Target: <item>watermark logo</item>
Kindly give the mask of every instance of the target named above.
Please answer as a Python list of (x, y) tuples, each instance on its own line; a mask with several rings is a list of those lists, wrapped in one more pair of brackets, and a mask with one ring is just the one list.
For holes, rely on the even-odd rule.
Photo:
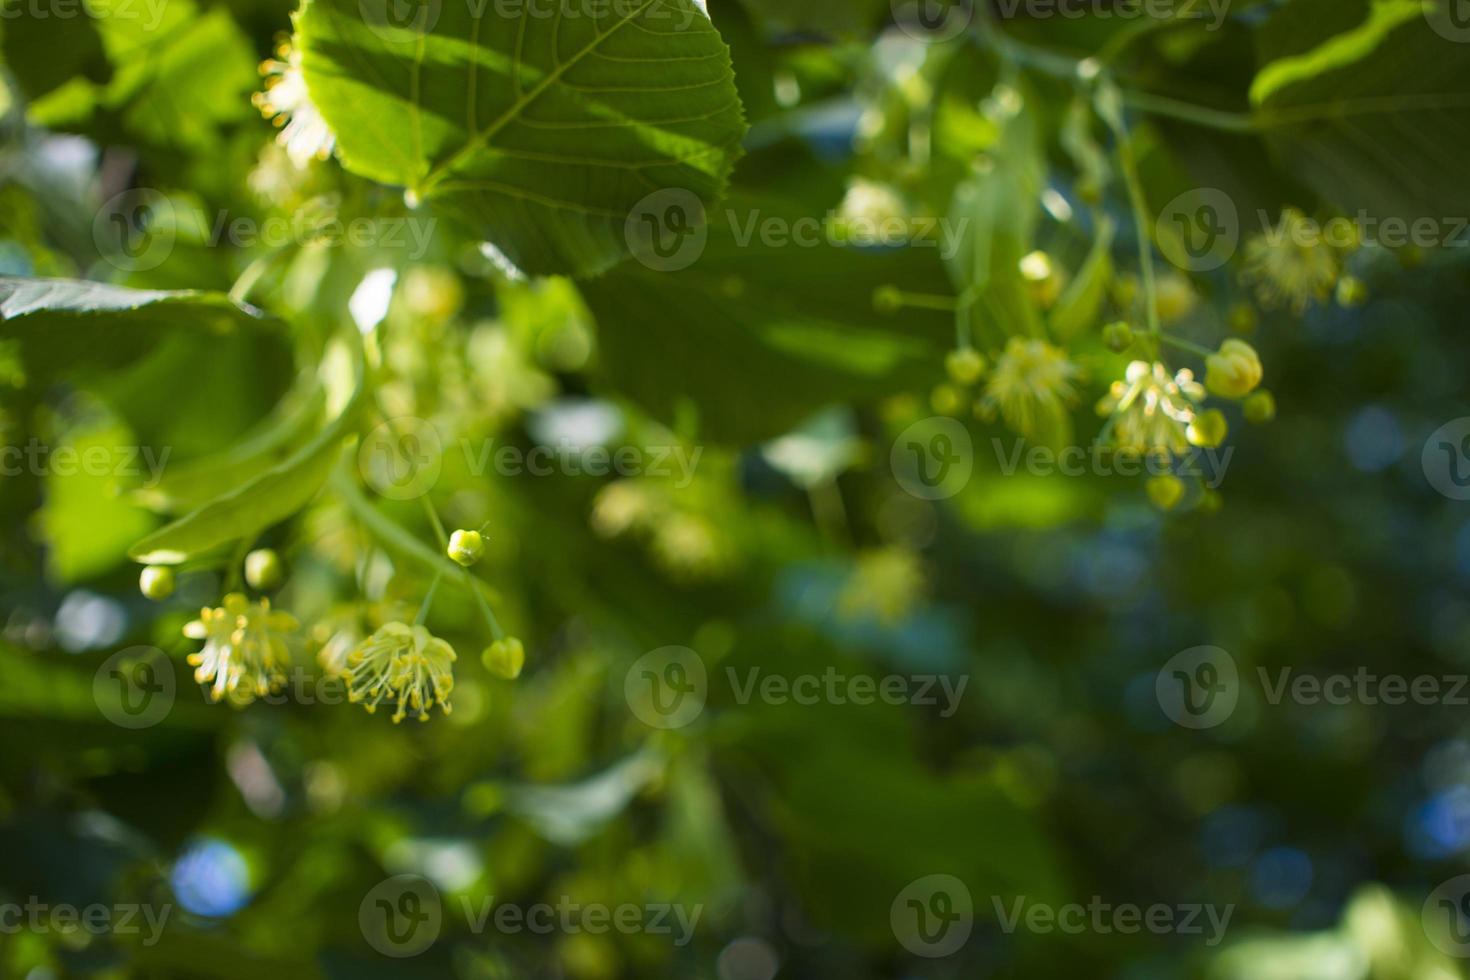
[(642, 199), (631, 211), (625, 222), (625, 238), (631, 253), (645, 267), (661, 272), (681, 271), (690, 267), (703, 255), (708, 242), (709, 231), (706, 211), (698, 196), (685, 189), (671, 188), (655, 192)]
[(708, 696), (708, 679), (704, 662), (694, 650), (680, 646), (668, 646), (653, 651), (636, 660), (625, 676), (624, 693), (632, 713), (650, 727), (665, 730), (682, 728), (693, 722), (703, 711)]
[(1449, 499), (1460, 501), (1470, 500), (1470, 417), (1463, 417), (1445, 424), (1435, 431), (1424, 444), (1421, 460), (1424, 475), (1431, 486), (1439, 493)]
[(422, 36), (431, 32), (437, 24), (442, 11), (442, 0), (359, 0), (359, 10), (367, 27), (381, 38), (388, 41), (400, 41), (405, 35)]
[(1442, 37), (1452, 42), (1461, 43), (1470, 42), (1470, 0), (1435, 0), (1424, 5), (1424, 14), (1431, 28)]
[(135, 188), (113, 196), (98, 211), (94, 218), (92, 231), (94, 242), (102, 258), (120, 271), (131, 272), (147, 271), (162, 265), (172, 253), (177, 236), (173, 205), (159, 192), (149, 188)]
[(400, 501), (416, 499), (428, 493), (437, 483), (442, 471), (443, 445), (436, 427), (426, 420), (409, 416), (404, 416), (385, 422), (374, 429), (362, 442), (358, 455), (359, 469), (365, 481), (384, 498)]
[(958, 37), (970, 27), (975, 18), (975, 5), (973, 0), (890, 0), (894, 22), (903, 33), (915, 40), (927, 43), (941, 43)]
[(1156, 225), (1156, 241), (1167, 259), (1181, 269), (1197, 272), (1212, 271), (1225, 265), (1235, 253), (1239, 244), (1241, 231), (1238, 211), (1232, 198), (1222, 190), (1214, 188), (1197, 188), (1178, 195), (1161, 210)]
[(1198, 646), (1173, 656), (1157, 674), (1155, 688), (1158, 702), (1165, 715), (1176, 724), (1190, 729), (1209, 729), (1224, 723), (1234, 713), (1240, 694), (1239, 676), (1235, 661), (1226, 650), (1212, 646)]
[(1421, 910), (1421, 921), (1426, 934), (1434, 946), (1447, 955), (1459, 958), (1470, 958), (1470, 874), (1455, 877), (1439, 885), (1427, 898)]
[(174, 704), (176, 692), (176, 679), (172, 664), (162, 650), (147, 646), (137, 646), (117, 652), (104, 661), (94, 676), (93, 687), (94, 700), (100, 712), (107, 720), (120, 727), (135, 730), (152, 727), (166, 718)]
[(442, 906), (437, 889), (427, 879), (414, 875), (398, 875), (381, 882), (367, 893), (359, 907), (359, 923), (363, 936), (372, 947), (386, 956), (404, 958), (420, 954), (436, 941), (442, 926)]
[(944, 417), (932, 417), (915, 423), (904, 430), (895, 441), (890, 454), (890, 463), (896, 479), (907, 492), (920, 499), (929, 500), (947, 499), (959, 493), (968, 483), (973, 472), (974, 458), (973, 440), (965, 426), (956, 419)]
[(927, 958), (941, 958), (957, 952), (968, 941), (974, 926), (973, 902), (969, 890), (959, 878), (946, 874), (933, 874), (913, 881), (900, 892), (891, 905), (890, 922), (895, 936), (903, 947), (914, 955)]

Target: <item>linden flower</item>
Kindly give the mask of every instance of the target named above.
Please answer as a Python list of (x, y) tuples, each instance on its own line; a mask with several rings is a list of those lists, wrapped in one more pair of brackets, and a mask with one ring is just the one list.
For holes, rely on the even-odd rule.
[(1285, 208), (1278, 225), (1266, 233), (1254, 237), (1246, 243), (1242, 281), (1254, 286), (1262, 305), (1270, 308), (1287, 305), (1298, 315), (1304, 313), (1309, 303), (1325, 301), (1330, 295), (1341, 274), (1339, 257), (1312, 222), (1297, 208)]
[(998, 360), (986, 385), (980, 408), (991, 417), (997, 409), (1008, 425), (1023, 435), (1032, 436), (1041, 430), (1043, 422), (1059, 417), (1076, 395), (1073, 381), (1079, 371), (1060, 349), (1042, 340), (1012, 337)]
[(278, 60), (267, 60), (260, 65), (261, 71), (266, 78), (266, 90), (253, 94), (252, 101), (264, 115), (272, 118), (275, 125), (283, 129), (276, 139), (296, 167), (304, 169), (312, 159), (327, 159), (335, 144), (335, 137), (311, 99), (302, 73), (300, 53), (288, 42), (283, 42), (277, 49)]
[(344, 675), (347, 681), (349, 701), (363, 704), (370, 714), (385, 700), (397, 704), (392, 719), (397, 724), (411, 713), (421, 721), (428, 721), (430, 709), (437, 703), (444, 714), (450, 713), (449, 696), (453, 688), (452, 668), (457, 656), (447, 642), (431, 635), (425, 627), (394, 622), (380, 627), (348, 657)]
[(204, 649), (187, 657), (189, 664), (196, 667), (195, 678), (198, 683), (209, 685), (206, 692), (213, 702), (227, 696), (233, 704), (243, 705), (282, 687), (286, 683), (289, 657), (285, 636), (299, 628), (296, 619), (288, 613), (272, 610), (268, 598), (252, 603), (241, 593), (230, 593), (223, 598), (221, 607), (201, 609), (200, 618), (186, 625), (183, 631), (188, 638), (205, 640)]
[(1112, 439), (1118, 447), (1142, 453), (1184, 453), (1189, 449), (1188, 428), (1195, 420), (1198, 403), (1205, 397), (1205, 389), (1195, 380), (1192, 371), (1182, 370), (1171, 377), (1166, 367), (1158, 362), (1133, 361), (1127, 368), (1124, 379), (1113, 383), (1108, 394), (1097, 404), (1099, 414), (1112, 416)]

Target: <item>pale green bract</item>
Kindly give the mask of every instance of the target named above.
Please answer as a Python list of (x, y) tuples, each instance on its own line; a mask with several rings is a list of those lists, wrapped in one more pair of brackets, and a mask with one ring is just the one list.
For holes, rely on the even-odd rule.
[(727, 48), (709, 19), (691, 0), (620, 0), (604, 3), (485, 0), (427, 0), (405, 21), (396, 0), (307, 0), (297, 19), (296, 39), (311, 100), (336, 134), (339, 157), (349, 171), (405, 190), (466, 224), (523, 273), (588, 276), (603, 272), (630, 253), (626, 230), (648, 196), (671, 188), (692, 192), (707, 207), (721, 196), (746, 128)]

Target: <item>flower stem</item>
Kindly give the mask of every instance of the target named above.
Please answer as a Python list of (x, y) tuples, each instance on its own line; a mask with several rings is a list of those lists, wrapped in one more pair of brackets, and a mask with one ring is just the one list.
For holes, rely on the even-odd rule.
[(1099, 84), (1095, 102), (1098, 113), (1114, 134), (1119, 168), (1128, 193), (1138, 243), (1139, 259), (1144, 288), (1147, 325), (1157, 351), (1161, 328), (1158, 311), (1156, 274), (1154, 264), (1151, 229), (1146, 200), (1129, 132), (1122, 114), (1120, 92), (1110, 80), (1103, 79)]
[(1206, 358), (1212, 356), (1215, 352), (1198, 344), (1162, 331), (1158, 336), (1159, 340), (1176, 348), (1190, 352)]
[[(495, 640), (504, 639), (506, 634), (479, 589), (475, 587), (476, 580), (469, 570), (462, 566), (456, 566), (470, 591), (475, 597), (480, 610)], [(447, 533), (428, 495), (424, 494), (420, 499), (435, 533), (441, 552), (447, 551), (449, 540)]]
[(419, 626), (423, 625), (426, 621), (433, 603), (438, 588), (443, 577), (443, 569), (438, 569), (421, 605), (417, 614), (414, 625)]

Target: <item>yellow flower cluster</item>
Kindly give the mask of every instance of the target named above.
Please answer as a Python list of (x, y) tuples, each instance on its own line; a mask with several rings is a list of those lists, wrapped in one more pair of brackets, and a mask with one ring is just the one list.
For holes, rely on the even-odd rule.
[(299, 628), (296, 619), (288, 613), (272, 610), (268, 598), (252, 602), (240, 593), (231, 593), (225, 596), (220, 607), (202, 609), (199, 618), (183, 627), (184, 636), (205, 641), (204, 649), (189, 656), (187, 661), (196, 668), (195, 680), (204, 685), (211, 700), (228, 699), (232, 704), (243, 705), (285, 686), (290, 659), (286, 638)]

